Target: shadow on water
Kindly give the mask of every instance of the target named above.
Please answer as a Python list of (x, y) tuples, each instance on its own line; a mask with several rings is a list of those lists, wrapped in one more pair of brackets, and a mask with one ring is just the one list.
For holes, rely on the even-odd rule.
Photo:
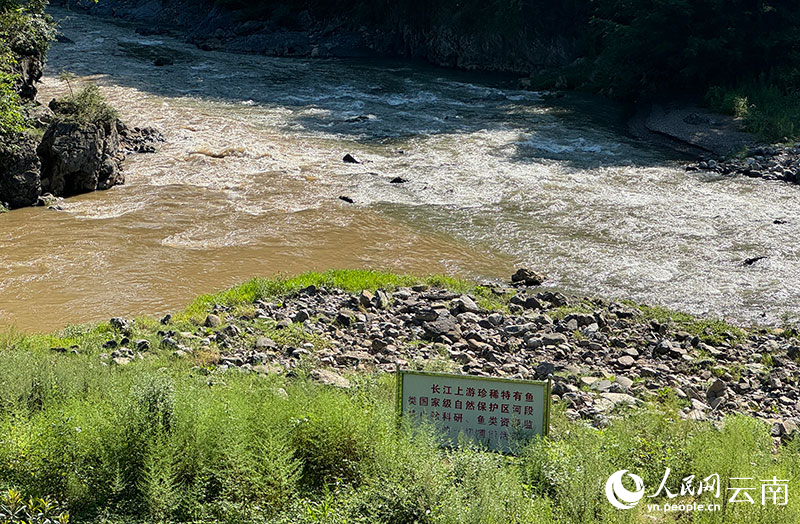
[[(132, 26), (124, 23), (91, 19), (104, 28), (87, 28), (95, 38), (75, 37), (76, 43), (57, 43), (48, 68), (52, 71), (66, 68), (80, 76), (100, 76), (99, 82), (127, 86), (159, 97), (203, 99), (247, 108), (252, 112), (288, 112), (280, 126), (288, 133), (314, 134), (348, 140), (364, 145), (397, 146), (416, 138), (443, 135), (467, 135), (490, 131), (512, 131), (516, 134), (504, 146), (505, 161), (522, 163), (557, 161), (574, 168), (625, 166), (659, 166), (677, 159), (673, 154), (626, 137), (624, 108), (602, 98), (573, 94), (558, 99), (518, 88), (516, 79), (505, 75), (445, 70), (421, 63), (390, 60), (312, 59), (276, 58), (202, 50), (168, 36), (145, 37), (135, 34)], [(61, 18), (68, 13), (55, 9), (55, 17)], [(70, 24), (66, 34), (76, 29), (75, 24)]]

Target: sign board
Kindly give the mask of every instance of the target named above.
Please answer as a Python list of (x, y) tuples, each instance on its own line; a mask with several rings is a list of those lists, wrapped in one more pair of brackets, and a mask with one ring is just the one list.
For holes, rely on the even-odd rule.
[(512, 450), (514, 442), (524, 441), (536, 435), (547, 435), (549, 426), (550, 382), (541, 382), (399, 370), (397, 380), (397, 408), (400, 416), (431, 422), (445, 433), (445, 441), (452, 445), (457, 444), (460, 434), (493, 450), (507, 452)]

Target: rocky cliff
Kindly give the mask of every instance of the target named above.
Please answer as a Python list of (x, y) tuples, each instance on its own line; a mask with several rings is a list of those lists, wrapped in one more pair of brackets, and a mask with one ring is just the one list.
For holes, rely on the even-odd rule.
[[(71, 7), (102, 16), (112, 16), (141, 23), (140, 33), (180, 32), (190, 41), (205, 49), (216, 49), (273, 56), (312, 57), (358, 57), (375, 56), (423, 59), (439, 66), (526, 74), (569, 64), (576, 58), (578, 39), (567, 32), (540, 32), (524, 29), (506, 32), (486, 31), (466, 31), (445, 25), (418, 26), (398, 19), (387, 20), (377, 25), (362, 25), (347, 12), (335, 17), (317, 15), (310, 11), (302, 11), (289, 27), (273, 20), (258, 20), (243, 11), (232, 11), (215, 4), (186, 0), (105, 0), (96, 4)], [(66, 5), (66, 0), (56, 0), (53, 5)]]

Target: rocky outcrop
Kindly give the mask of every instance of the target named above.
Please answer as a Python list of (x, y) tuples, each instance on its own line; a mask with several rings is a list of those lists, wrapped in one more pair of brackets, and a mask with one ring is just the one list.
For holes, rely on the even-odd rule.
[(58, 196), (66, 196), (108, 188), (124, 183), (124, 175), (120, 168), (121, 159), (119, 135), (115, 124), (105, 123), (83, 124), (60, 122), (51, 125), (46, 132), (37, 150), (42, 162), (42, 191)]
[(17, 58), (17, 64), (16, 66), (18, 77), (16, 89), (21, 97), (28, 100), (34, 100), (37, 93), (36, 83), (40, 80), (43, 74), (43, 61), (41, 57), (35, 56), (22, 56)]
[(41, 193), (41, 183), (40, 174), (41, 164), (36, 152), (36, 141), (31, 138), (24, 138), (7, 150), (0, 152), (0, 202), (11, 208), (25, 207), (36, 204), (38, 198)]

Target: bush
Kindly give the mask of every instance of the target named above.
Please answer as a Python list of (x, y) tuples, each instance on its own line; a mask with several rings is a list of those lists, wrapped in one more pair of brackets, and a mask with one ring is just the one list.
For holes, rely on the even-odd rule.
[(18, 2), (14, 0), (4, 0), (0, 5), (0, 41), (10, 50), (17, 55), (33, 56), (43, 60), (51, 43), (55, 39), (56, 31), (54, 20), (44, 11), (48, 1), (42, 0), (30, 0), (26, 2)]
[(56, 115), (56, 120), (63, 122), (76, 123), (80, 125), (99, 124), (111, 125), (118, 119), (118, 114), (114, 108), (107, 104), (98, 87), (93, 84), (85, 87), (76, 94), (71, 93), (53, 102), (49, 105)]

